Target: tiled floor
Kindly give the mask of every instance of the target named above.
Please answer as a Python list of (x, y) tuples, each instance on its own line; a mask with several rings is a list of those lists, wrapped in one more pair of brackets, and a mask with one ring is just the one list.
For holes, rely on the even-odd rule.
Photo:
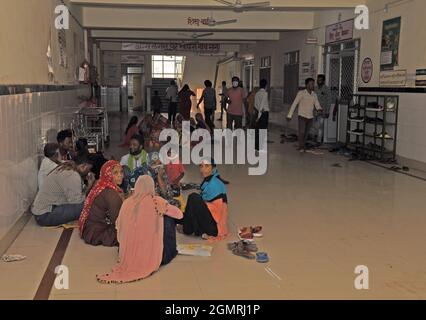
[[(214, 244), (213, 257), (207, 258), (178, 256), (175, 261), (144, 281), (122, 285), (101, 285), (96, 282), (95, 275), (109, 271), (117, 257), (117, 249), (86, 246), (74, 231), (63, 262), (70, 270), (70, 290), (53, 290), (49, 299), (290, 299), (426, 299), (426, 266), (424, 197), (426, 190), (425, 182), (359, 162), (349, 162), (344, 158), (326, 152), (322, 155), (298, 154), (292, 144), (280, 144), (277, 130), (271, 137), (276, 143), (270, 145), (268, 174), (258, 177), (248, 176), (246, 166), (220, 166), (221, 175), (229, 181), (230, 225), (232, 232), (240, 225), (263, 224), (265, 236), (257, 244), (271, 256), (270, 263), (263, 265), (234, 256), (226, 250), (226, 242)], [(40, 229), (32, 219), (8, 252), (28, 255), (28, 260), (12, 264), (0, 263), (0, 299), (32, 299), (60, 235), (60, 230)], [(354, 289), (355, 269), (359, 264), (369, 267), (370, 289), (365, 291)], [(188, 167), (186, 181), (200, 181), (196, 167)], [(124, 127), (121, 120), (112, 116), (113, 137)], [(198, 243), (202, 240), (177, 235), (179, 243)], [(116, 148), (118, 141), (113, 141), (110, 152), (118, 158), (123, 152)], [(343, 168), (331, 167), (339, 162)], [(235, 240), (235, 231), (229, 239)]]

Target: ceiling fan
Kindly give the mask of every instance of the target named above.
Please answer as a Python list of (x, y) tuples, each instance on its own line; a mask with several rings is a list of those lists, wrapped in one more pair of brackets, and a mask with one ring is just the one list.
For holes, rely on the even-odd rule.
[(197, 33), (195, 32), (191, 34), (182, 33), (178, 33), (179, 36), (183, 36), (189, 38), (191, 38), (195, 40), (200, 38), (207, 37), (215, 34), (213, 33)]
[(225, 5), (231, 8), (236, 12), (241, 12), (259, 9), (268, 7), (270, 6), (270, 2), (269, 1), (263, 2), (255, 2), (244, 4), (243, 4), (241, 0), (236, 0), (236, 2), (234, 3), (224, 0), (213, 0), (215, 1)]
[(213, 15), (211, 15), (208, 19), (208, 26), (213, 27), (221, 25), (232, 24), (238, 22), (238, 20), (236, 19), (226, 20), (218, 21), (214, 19)]

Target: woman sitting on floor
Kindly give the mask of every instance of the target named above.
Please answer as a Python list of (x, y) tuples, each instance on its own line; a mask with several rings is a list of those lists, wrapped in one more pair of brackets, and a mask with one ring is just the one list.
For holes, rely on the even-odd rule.
[(80, 234), (83, 240), (88, 244), (96, 246), (101, 245), (109, 247), (118, 246), (115, 224), (121, 207), (123, 202), (123, 192), (118, 186), (122, 184), (123, 178), (123, 170), (119, 162), (112, 160), (104, 164), (101, 170), (100, 179), (90, 193), (84, 204), (84, 208), (80, 217), (79, 222)]
[(211, 160), (203, 160), (200, 166), (200, 171), (204, 179), (201, 185), (201, 194), (193, 193), (190, 195), (187, 202), (183, 220), (181, 220), (182, 224), (177, 230), (187, 235), (201, 236), (207, 240), (222, 240), (228, 235), (227, 220), (228, 214), (227, 197), (227, 193), (225, 185), (220, 177), (213, 159)]
[(136, 184), (134, 194), (124, 202), (117, 223), (118, 240), (120, 244), (119, 262), (113, 269), (111, 273), (101, 276), (97, 276), (98, 281), (104, 283), (123, 283), (132, 282), (144, 279), (148, 277), (159, 269), (161, 265), (169, 263), (177, 254), (176, 246), (175, 229), (164, 225), (166, 216), (172, 217), (168, 221), (173, 224), (173, 218), (178, 219), (182, 218), (182, 212), (176, 207), (172, 206), (166, 201), (160, 197), (155, 196), (155, 188), (153, 179), (146, 175), (139, 178)]

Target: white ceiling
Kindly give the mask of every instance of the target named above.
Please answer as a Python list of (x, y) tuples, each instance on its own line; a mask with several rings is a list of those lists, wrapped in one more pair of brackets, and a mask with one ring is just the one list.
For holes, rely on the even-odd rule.
[[(203, 9), (226, 10), (230, 10), (229, 8), (213, 0), (181, 0), (177, 1), (173, 0), (71, 0), (72, 3), (88, 6), (103, 6), (126, 7), (145, 7), (162, 8), (166, 9), (171, 8), (192, 9)], [(352, 8), (361, 4), (365, 4), (366, 0), (269, 0), (271, 7), (275, 10), (310, 10), (325, 9), (348, 8)], [(252, 2), (259, 2), (262, 0), (242, 0), (244, 4)], [(227, 0), (230, 2), (235, 2), (235, 0)]]
[[(321, 10), (341, 9), (346, 10), (366, 2), (363, 0), (270, 0), (272, 6), (266, 10), (239, 13), (213, 0), (74, 0), (69, 0), (72, 4), (82, 8), (82, 25), (90, 31), (93, 38), (99, 40), (148, 40), (152, 41), (169, 40), (188, 40), (189, 37), (181, 36), (182, 31), (189, 34), (196, 32), (204, 33), (213, 31), (214, 35), (201, 39), (205, 41), (242, 43), (253, 41), (278, 40), (280, 32), (294, 30), (310, 30), (314, 27), (315, 13)], [(211, 16), (218, 21), (224, 20), (237, 19), (237, 23), (212, 27), (201, 23), (189, 23), (188, 19), (205, 19)], [(262, 1), (260, 0), (242, 0), (243, 4)]]

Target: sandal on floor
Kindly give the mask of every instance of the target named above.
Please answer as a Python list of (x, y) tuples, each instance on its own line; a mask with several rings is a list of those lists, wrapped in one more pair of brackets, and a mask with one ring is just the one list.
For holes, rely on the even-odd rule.
[(254, 237), (263, 237), (263, 234), (261, 232), (263, 228), (261, 227), (263, 226), (257, 226), (255, 227), (251, 227), (251, 232), (252, 232)]
[(231, 250), (232, 251), (238, 247), (239, 242), (231, 242), (233, 243), (228, 243), (227, 246), (228, 250)]
[(252, 233), (260, 233), (262, 231), (263, 227), (261, 226), (256, 226), (254, 227), (250, 227)]
[(248, 227), (243, 227), (239, 228), (239, 232), (242, 233), (246, 233), (251, 232), (249, 233), (259, 234), (263, 229), (263, 227), (261, 226), (252, 226)]
[(258, 252), (256, 255), (256, 261), (259, 263), (268, 263), (269, 261), (269, 257), (267, 253), (263, 252)]
[(239, 248), (235, 248), (237, 249), (232, 250), (233, 254), (250, 260), (254, 260), (256, 258), (254, 254), (253, 254), (247, 250)]
[(232, 251), (238, 248), (244, 250), (244, 249), (250, 252), (257, 252), (258, 250), (258, 248), (256, 244), (249, 241), (240, 241), (238, 242), (228, 243), (228, 249)]
[(258, 248), (256, 244), (253, 242), (243, 242), (243, 246), (247, 251), (252, 252), (258, 252)]
[(254, 235), (250, 232), (240, 232), (239, 231), (238, 236), (240, 240), (253, 241)]

